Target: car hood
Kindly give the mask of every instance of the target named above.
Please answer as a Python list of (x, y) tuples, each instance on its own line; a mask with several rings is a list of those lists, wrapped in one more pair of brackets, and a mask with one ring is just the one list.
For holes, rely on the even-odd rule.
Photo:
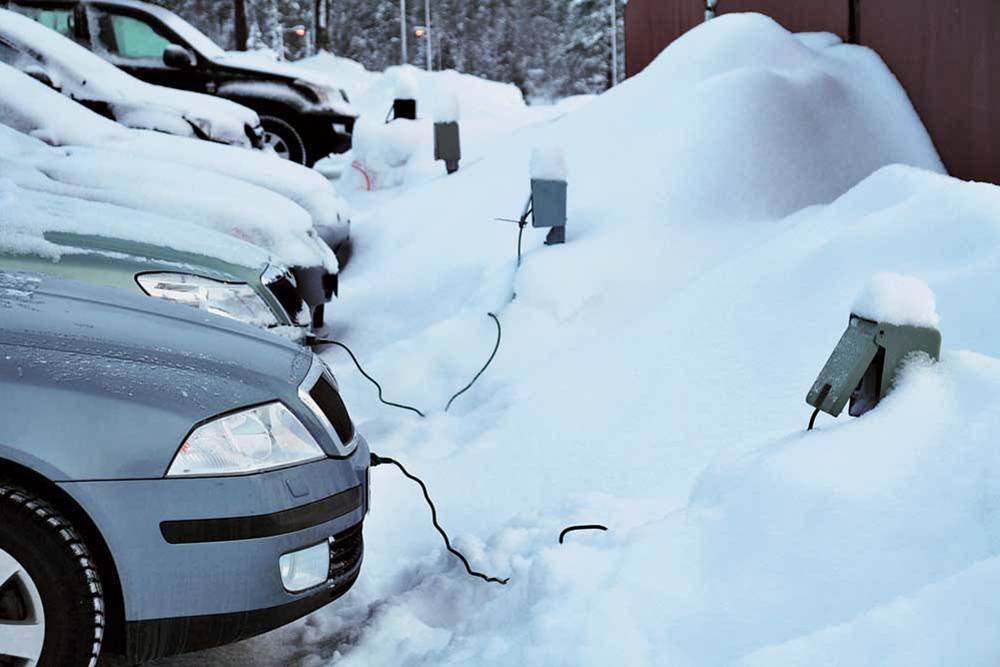
[(0, 455), (29, 466), (57, 481), (100, 479), (162, 478), (180, 444), (197, 424), (234, 410), (277, 400), (299, 411), (300, 419), (309, 424), (309, 415), (302, 413), (297, 390), (313, 364), (313, 354), (276, 336), (186, 307), (114, 290), (25, 272), (0, 272), (0, 394), (5, 398), (0, 409)]
[(344, 86), (331, 77), (325, 76), (321, 73), (289, 63), (270, 59), (260, 54), (252, 52), (227, 52), (211, 59), (214, 64), (233, 73), (239, 73), (254, 81), (263, 78), (287, 84), (292, 84), (297, 81), (305, 82), (311, 86), (326, 91), (328, 99), (318, 106), (345, 116), (358, 117), (359, 113), (352, 105), (340, 96)]
[(305, 376), (312, 362), (312, 354), (299, 346), (257, 328), (188, 307), (113, 289), (27, 272), (0, 272), (0, 340), (8, 344), (55, 351), (70, 351), (79, 355), (108, 357), (140, 364), (185, 369), (196, 374), (224, 377), (234, 381), (296, 387)]

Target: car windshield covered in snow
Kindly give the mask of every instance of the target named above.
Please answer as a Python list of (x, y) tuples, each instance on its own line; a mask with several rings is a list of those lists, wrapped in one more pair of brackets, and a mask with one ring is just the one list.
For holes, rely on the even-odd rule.
[(215, 97), (149, 84), (133, 77), (59, 33), (18, 13), (0, 9), (0, 61), (20, 69), (66, 95), (127, 126), (216, 141), (247, 147), (259, 140), (259, 118), (255, 112), (239, 104)]

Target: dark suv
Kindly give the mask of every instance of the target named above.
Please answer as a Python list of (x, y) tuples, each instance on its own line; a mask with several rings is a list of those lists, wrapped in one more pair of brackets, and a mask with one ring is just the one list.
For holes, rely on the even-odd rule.
[(282, 157), (311, 166), (326, 155), (348, 151), (357, 114), (343, 90), (320, 74), (288, 64), (248, 58), (225, 51), (204, 34), (175, 14), (161, 7), (136, 0), (0, 0), (0, 5), (27, 15), (75, 40), (129, 73), (150, 83), (216, 95), (250, 107), (259, 114), (267, 144)]

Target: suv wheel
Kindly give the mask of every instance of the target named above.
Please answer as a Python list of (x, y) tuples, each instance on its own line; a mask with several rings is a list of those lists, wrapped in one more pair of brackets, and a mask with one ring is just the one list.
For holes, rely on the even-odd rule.
[(63, 667), (94, 667), (99, 656), (104, 630), (104, 606), (100, 578), (86, 545), (71, 524), (49, 505), (29, 492), (0, 480), (0, 586), (0, 667), (29, 667), (56, 665)]
[(261, 115), (260, 120), (264, 135), (262, 145), (273, 150), (279, 157), (301, 164), (307, 164), (307, 155), (304, 142), (296, 129), (287, 122), (278, 117)]

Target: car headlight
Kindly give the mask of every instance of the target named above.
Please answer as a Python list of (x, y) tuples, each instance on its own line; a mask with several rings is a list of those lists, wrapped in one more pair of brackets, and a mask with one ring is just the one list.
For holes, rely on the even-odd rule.
[(250, 285), (243, 283), (228, 283), (190, 274), (176, 273), (147, 273), (136, 276), (137, 283), (147, 295), (193, 306), (208, 312), (262, 327), (277, 326), (281, 324), (268, 304), (254, 290)]
[(259, 472), (326, 458), (325, 453), (299, 419), (282, 403), (274, 402), (214, 419), (196, 428), (182, 444), (168, 470), (167, 477), (216, 476), (235, 475)]

